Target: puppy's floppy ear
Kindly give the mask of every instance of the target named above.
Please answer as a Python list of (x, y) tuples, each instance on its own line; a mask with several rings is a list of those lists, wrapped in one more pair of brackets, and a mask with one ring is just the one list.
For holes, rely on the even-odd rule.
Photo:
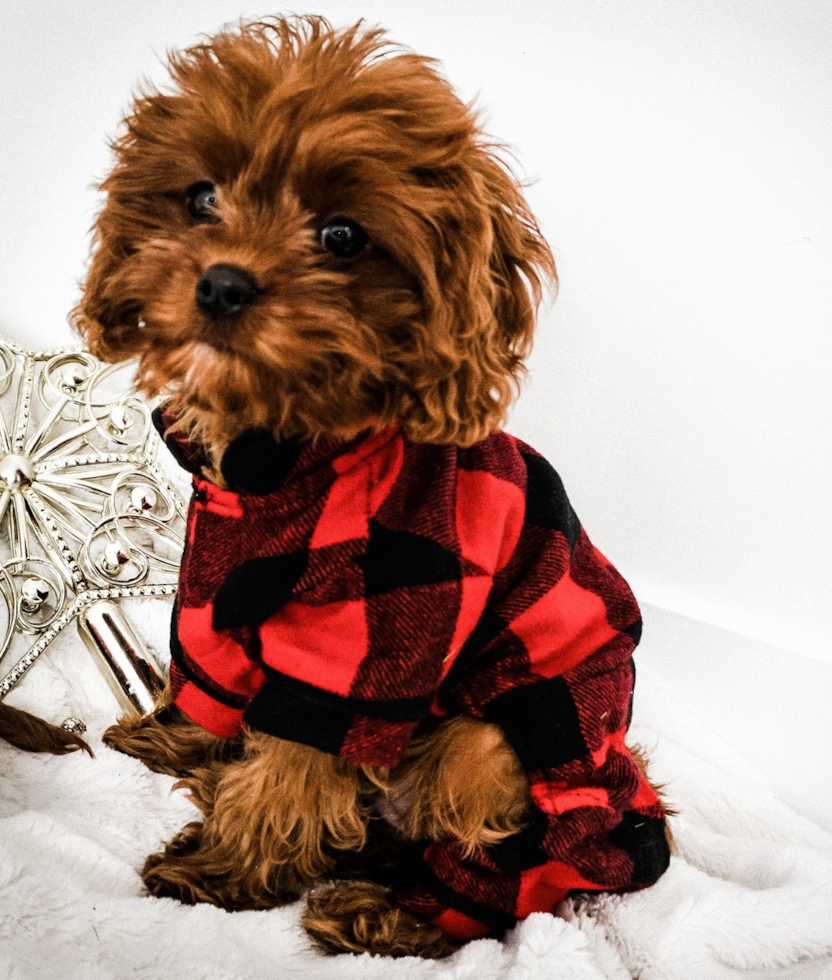
[(445, 209), (451, 220), (435, 223), (442, 238), (437, 254), (436, 275), (422, 280), (437, 363), (432, 377), (414, 385), (418, 392), (416, 431), (410, 433), (417, 439), (470, 445), (501, 427), (524, 372), (523, 361), (530, 351), (536, 314), (546, 282), (557, 283), (554, 259), (525, 201), (519, 183), (489, 145), (481, 141), (474, 146), (465, 166), (454, 168), (451, 181), (443, 174), (442, 194), (454, 203)]
[(106, 286), (109, 278), (120, 264), (99, 240), (96, 246), (83, 288), (84, 292), (80, 302), (70, 314), (70, 323), (93, 354), (105, 361), (117, 360), (118, 354), (110, 341), (108, 328), (112, 321), (111, 312), (106, 297)]
[[(94, 248), (91, 262), (83, 287), (82, 299), (70, 314), (70, 323), (94, 355), (105, 361), (121, 360), (134, 354), (130, 344), (125, 345), (126, 335), (131, 334), (135, 337), (135, 326), (128, 330), (125, 324), (131, 321), (134, 325), (138, 319), (138, 310), (128, 309), (124, 301), (119, 302), (113, 294), (112, 283), (113, 276), (121, 266), (122, 259), (98, 226), (95, 232)], [(102, 215), (99, 219), (99, 226), (102, 221)]]
[(183, 157), (182, 145), (186, 139), (174, 113), (177, 97), (156, 93), (135, 98), (132, 112), (124, 121), (122, 133), (110, 143), (115, 159), (114, 169), (97, 187), (106, 197), (92, 228), (92, 257), (83, 286), (82, 298), (70, 315), (70, 323), (95, 355), (106, 361), (116, 361), (134, 356), (145, 345), (136, 326), (141, 316), (141, 306), (135, 297), (147, 291), (148, 282), (136, 280), (142, 274), (140, 269), (131, 268), (130, 258), (137, 253), (141, 241), (165, 232), (169, 222), (168, 205), (163, 192), (169, 189), (172, 171)]

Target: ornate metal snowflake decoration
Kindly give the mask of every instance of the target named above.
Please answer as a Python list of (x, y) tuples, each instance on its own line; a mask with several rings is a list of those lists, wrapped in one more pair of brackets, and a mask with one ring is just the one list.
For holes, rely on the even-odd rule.
[[(159, 442), (151, 423), (149, 405), (130, 391), (131, 366), (104, 366), (87, 352), (71, 350), (26, 350), (0, 337), (0, 700), (15, 686), (54, 639), (71, 621), (88, 616), (98, 603), (134, 596), (173, 594), (183, 541), (185, 506), (180, 496), (164, 477), (155, 459)], [(12, 651), (30, 646), (13, 664)]]

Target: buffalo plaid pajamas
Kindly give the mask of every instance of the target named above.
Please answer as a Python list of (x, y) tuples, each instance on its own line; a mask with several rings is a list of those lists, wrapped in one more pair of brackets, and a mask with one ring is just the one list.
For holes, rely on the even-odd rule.
[(669, 858), (660, 803), (625, 746), (634, 680), (632, 654), (641, 633), (639, 609), (625, 581), (589, 541), (567, 499), (559, 476), (539, 454), (508, 434), (498, 433), (469, 448), (409, 442), (396, 427), (362, 437), (347, 445), (331, 440), (277, 442), (267, 431), (251, 430), (231, 443), (221, 463), (226, 490), (202, 478), (199, 448), (168, 431), (176, 416), (157, 410), (155, 420), (176, 458), (195, 475), (172, 631), (172, 686), (177, 705), (196, 723), (220, 736), (236, 736), (244, 725), (363, 764), (394, 767), (420, 720), (457, 712), (500, 725), (528, 775), (534, 808), (530, 824), (519, 834), (467, 858), (453, 841), (426, 844), (419, 864), (393, 893), (400, 905), (462, 939), (499, 932), (534, 911), (551, 910), (572, 891), (627, 890), (651, 885), (665, 871)]

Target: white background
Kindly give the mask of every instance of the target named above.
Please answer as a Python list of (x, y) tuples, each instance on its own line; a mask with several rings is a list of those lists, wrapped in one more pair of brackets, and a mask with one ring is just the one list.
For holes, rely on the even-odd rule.
[[(345, 26), (363, 16), (422, 53), (437, 56), (464, 99), (476, 99), (488, 131), (514, 146), (521, 172), (534, 181), (527, 195), (556, 253), (561, 279), (560, 298), (542, 317), (529, 381), (510, 426), (554, 461), (593, 540), (626, 574), (646, 609), (642, 661), (768, 774), (781, 796), (818, 821), (832, 827), (832, 711), (832, 506), (832, 6), (823, 0), (630, 0), (531, 0), (526, 3), (320, 0), (312, 9)], [(107, 136), (113, 136), (139, 77), (164, 82), (164, 53), (237, 18), (276, 12), (217, 0), (0, 2), (0, 332), (35, 346), (69, 340), (65, 318), (78, 296), (97, 196), (91, 186), (108, 168)]]

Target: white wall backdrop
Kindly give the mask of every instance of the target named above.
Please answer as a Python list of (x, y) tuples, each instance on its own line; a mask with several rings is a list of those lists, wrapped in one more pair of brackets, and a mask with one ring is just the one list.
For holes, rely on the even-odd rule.
[[(515, 146), (521, 171), (534, 180), (528, 196), (556, 252), (561, 276), (560, 299), (543, 317), (529, 380), (511, 427), (554, 460), (593, 539), (623, 570), (654, 617), (647, 616), (646, 654), (671, 675), (704, 681), (715, 725), (744, 701), (743, 686), (764, 671), (761, 640), (776, 649), (778, 663), (804, 672), (808, 691), (831, 679), (832, 536), (832, 6), (823, 0), (631, 0), (527, 0), (511, 4), (483, 0), (321, 0), (309, 9), (345, 26), (363, 15), (418, 51), (437, 56), (465, 99), (476, 97), (490, 132)], [(68, 339), (65, 317), (76, 299), (96, 197), (90, 186), (109, 166), (105, 137), (114, 133), (138, 77), (164, 79), (163, 54), (230, 20), (276, 11), (219, 0), (1, 1), (0, 16), (0, 331), (35, 344)], [(744, 637), (739, 647), (702, 641), (701, 628)], [(759, 730), (769, 723), (751, 712), (746, 725)], [(793, 783), (786, 754), (779, 778)], [(719, 676), (735, 650), (731, 673)], [(832, 743), (828, 727), (815, 735)]]

